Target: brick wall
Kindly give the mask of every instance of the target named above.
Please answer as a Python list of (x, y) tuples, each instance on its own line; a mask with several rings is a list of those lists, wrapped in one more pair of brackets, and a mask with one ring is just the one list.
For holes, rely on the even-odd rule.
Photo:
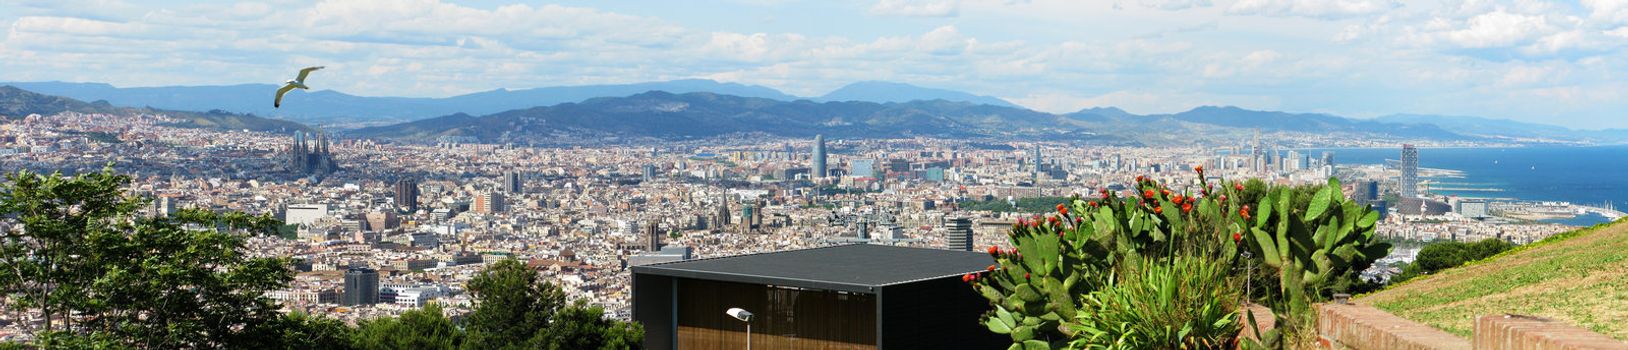
[(1420, 349), (1471, 349), (1471, 343), (1467, 340), (1429, 326), (1407, 320), (1369, 306), (1345, 304), (1318, 304), (1316, 307), (1318, 315), (1317, 327), (1321, 343), (1325, 346), (1337, 349), (1396, 349), (1403, 350)]
[(1487, 315), (1477, 319), (1474, 330), (1473, 342), (1476, 349), (1597, 349), (1628, 350), (1628, 344), (1594, 332), (1558, 321), (1536, 317), (1516, 315)]
[(1347, 304), (1317, 304), (1316, 308), (1318, 315), (1317, 329), (1321, 346), (1334, 349), (1544, 349), (1569, 350), (1597, 349), (1604, 350), (1628, 350), (1628, 343), (1559, 321), (1529, 316), (1509, 315), (1488, 315), (1477, 319), (1472, 339), (1465, 339), (1423, 324), (1404, 319), (1370, 306)]

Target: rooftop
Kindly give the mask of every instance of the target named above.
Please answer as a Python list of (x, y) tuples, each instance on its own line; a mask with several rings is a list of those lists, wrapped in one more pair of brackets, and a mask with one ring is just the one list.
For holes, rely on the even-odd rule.
[(988, 254), (961, 251), (860, 244), (693, 260), (633, 267), (633, 273), (745, 283), (762, 284), (867, 293), (873, 293), (877, 287), (959, 275), (984, 269), (995, 262)]

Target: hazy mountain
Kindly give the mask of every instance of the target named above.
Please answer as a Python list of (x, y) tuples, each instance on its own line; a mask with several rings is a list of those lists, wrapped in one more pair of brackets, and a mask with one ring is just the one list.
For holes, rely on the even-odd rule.
[(482, 142), (569, 143), (566, 139), (627, 138), (689, 139), (740, 133), (762, 133), (792, 137), (810, 137), (818, 133), (837, 138), (892, 138), (913, 136), (1093, 140), (1109, 143), (1153, 145), (1235, 140), (1257, 130), (1325, 134), (1332, 133), (1440, 140), (1462, 140), (1472, 138), (1429, 125), (1394, 124), (1324, 115), (1245, 110), (1231, 107), (1205, 107), (1170, 115), (1136, 115), (1113, 108), (1090, 109), (1062, 115), (1051, 114), (1024, 109), (939, 100), (882, 103), (850, 101), (844, 102), (784, 101), (706, 93), (675, 94), (656, 91), (625, 97), (590, 99), (584, 102), (509, 111), (481, 116), (462, 113), (400, 124), (355, 130), (351, 135), (424, 141), (446, 136), (470, 136)]
[[(196, 126), (266, 130), (292, 127), (299, 124), (271, 124), (272, 120), (228, 111), (271, 111), (273, 116), (303, 116), (299, 120), (336, 123), (411, 121), (356, 130), (357, 135), (421, 140), (441, 136), (470, 136), (486, 141), (554, 142), (548, 138), (563, 135), (591, 135), (685, 139), (744, 132), (800, 137), (825, 134), (835, 137), (899, 137), (903, 136), (994, 137), (1015, 136), (1148, 144), (1189, 143), (1195, 138), (1235, 138), (1255, 130), (1326, 134), (1340, 133), (1434, 140), (1513, 139), (1519, 141), (1564, 140), (1616, 143), (1628, 141), (1628, 130), (1578, 131), (1560, 127), (1474, 117), (1396, 115), (1367, 120), (1312, 113), (1292, 113), (1206, 106), (1175, 114), (1137, 115), (1112, 107), (1097, 107), (1059, 115), (1028, 110), (992, 97), (885, 82), (853, 83), (810, 102), (764, 87), (700, 80), (680, 80), (653, 83), (500, 90), (442, 98), (363, 97), (328, 91), (290, 94), (282, 110), (272, 110), (268, 104), (274, 85), (118, 88), (102, 83), (23, 83), (47, 94), (25, 94), (10, 90), (0, 112), (15, 114), (113, 110), (122, 106), (149, 106), (186, 118)], [(52, 96), (59, 93), (72, 98), (106, 100), (93, 103)], [(177, 112), (173, 110), (211, 110), (207, 113)]]
[[(61, 82), (7, 83), (32, 91), (84, 100), (105, 100), (116, 106), (149, 107), (183, 110), (220, 110), (261, 115), (312, 123), (333, 123), (338, 124), (392, 122), (406, 121), (459, 113), (482, 115), (510, 110), (580, 101), (596, 97), (626, 96), (654, 90), (682, 93), (689, 92), (709, 92), (741, 96), (768, 98), (789, 101), (797, 98), (767, 87), (701, 80), (676, 80), (672, 81), (629, 84), (552, 87), (515, 90), (502, 89), (443, 98), (367, 97), (326, 90), (293, 92), (286, 96), (282, 109), (273, 108), (272, 99), (278, 86), (267, 84), (250, 84), (219, 86), (188, 86), (120, 88), (100, 83), (65, 83)], [(321, 87), (318, 80), (312, 84)]]
[(1318, 113), (1294, 113), (1250, 110), (1229, 106), (1225, 107), (1204, 106), (1171, 115), (1174, 119), (1196, 123), (1246, 129), (1257, 129), (1263, 131), (1284, 131), (1314, 133), (1329, 133), (1333, 132), (1385, 134), (1398, 137), (1443, 140), (1457, 140), (1474, 139), (1474, 137), (1455, 133), (1432, 124), (1410, 124), (1388, 123), (1380, 121), (1353, 119)]
[(150, 108), (116, 107), (104, 100), (89, 103), (70, 98), (42, 94), (10, 86), (0, 86), (0, 117), (19, 118), (34, 114), (49, 116), (64, 112), (123, 114), (162, 114), (177, 120), (174, 125), (184, 127), (195, 127), (225, 130), (246, 130), (280, 132), (298, 130), (312, 130), (308, 127), (295, 122), (263, 118), (252, 115), (239, 114), (218, 110), (199, 112), (165, 110)]
[(1056, 137), (1085, 130), (1070, 124), (1060, 116), (1023, 109), (938, 100), (897, 103), (785, 101), (707, 93), (676, 94), (654, 91), (626, 97), (596, 98), (581, 102), (508, 111), (484, 116), (458, 114), (388, 126), (358, 129), (352, 135), (423, 140), (443, 136), (470, 136), (486, 141), (533, 143), (549, 143), (549, 135), (561, 133), (678, 139), (708, 137), (741, 132), (759, 132), (792, 137), (810, 137), (816, 134), (847, 138), (929, 136), (945, 137), (1010, 136)]
[(21, 89), (13, 86), (0, 86), (0, 116), (11, 118), (18, 118), (27, 116), (31, 114), (52, 115), (66, 111), (94, 112), (115, 109), (104, 101), (94, 104), (63, 97), (40, 94)]
[(1122, 118), (1136, 116), (1136, 115), (1125, 111), (1116, 107), (1092, 107), (1068, 114), (1082, 119), (1105, 118)]
[(997, 97), (975, 95), (969, 93), (951, 90), (921, 87), (902, 83), (875, 81), (864, 81), (849, 84), (817, 98), (818, 101), (858, 101), (884, 103), (889, 102), (900, 102), (940, 100), (999, 106), (1013, 108), (1023, 108)]
[(1576, 130), (1560, 126), (1472, 116), (1453, 116), (1410, 114), (1394, 114), (1375, 118), (1376, 121), (1411, 124), (1431, 124), (1463, 134), (1474, 135), (1496, 136), (1521, 139), (1557, 140), (1579, 142), (1620, 143), (1628, 141), (1628, 130), (1617, 129), (1597, 130)]

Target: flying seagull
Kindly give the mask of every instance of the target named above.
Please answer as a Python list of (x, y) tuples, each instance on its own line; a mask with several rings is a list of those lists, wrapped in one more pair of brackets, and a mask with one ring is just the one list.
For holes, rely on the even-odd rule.
[(324, 68), (323, 66), (314, 66), (301, 69), (296, 79), (286, 81), (284, 86), (277, 90), (274, 102), (274, 108), (280, 108), (280, 102), (286, 93), (296, 88), (304, 90), (309, 90), (308, 86), (304, 84), (304, 81), (310, 72)]

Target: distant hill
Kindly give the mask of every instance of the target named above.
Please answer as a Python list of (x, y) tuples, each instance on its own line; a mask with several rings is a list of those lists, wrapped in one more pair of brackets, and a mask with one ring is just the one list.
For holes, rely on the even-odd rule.
[(103, 101), (93, 104), (73, 99), (36, 93), (11, 86), (0, 86), (0, 116), (15, 118), (27, 116), (31, 114), (52, 115), (67, 111), (93, 112), (114, 110), (115, 108)]
[(1122, 118), (1138, 116), (1115, 107), (1091, 107), (1070, 114), (1077, 118), (1084, 119)]
[(1410, 114), (1392, 114), (1373, 119), (1381, 122), (1411, 124), (1431, 124), (1463, 134), (1497, 136), (1525, 139), (1540, 139), (1582, 141), (1605, 143), (1621, 143), (1628, 142), (1628, 130), (1617, 129), (1597, 130), (1577, 130), (1559, 126), (1515, 121), (1511, 120), (1469, 116), (1453, 116)]
[(865, 81), (849, 84), (817, 98), (816, 101), (852, 101), (875, 102), (879, 103), (941, 100), (955, 102), (964, 102), (1013, 108), (1023, 108), (1004, 100), (996, 97), (976, 95), (959, 91), (921, 87), (909, 84), (877, 81)]
[(1353, 119), (1325, 114), (1307, 113), (1293, 113), (1249, 110), (1236, 107), (1201, 106), (1188, 111), (1174, 114), (1173, 118), (1184, 121), (1221, 126), (1268, 131), (1285, 131), (1315, 133), (1342, 132), (1371, 132), (1388, 134), (1393, 136), (1440, 140), (1465, 140), (1476, 138), (1456, 133), (1428, 124), (1397, 124), (1368, 120)]
[[(798, 98), (767, 87), (701, 80), (676, 80), (672, 81), (628, 84), (570, 86), (512, 90), (503, 89), (442, 98), (374, 97), (357, 96), (329, 90), (289, 93), (282, 108), (272, 108), (272, 98), (278, 86), (269, 84), (249, 84), (218, 86), (186, 86), (121, 88), (99, 83), (34, 82), (30, 83), (2, 83), (41, 93), (85, 100), (105, 100), (116, 106), (161, 108), (179, 110), (219, 110), (260, 115), (311, 123), (331, 123), (335, 124), (397, 122), (461, 113), (481, 115), (509, 110), (582, 101), (594, 97), (625, 96), (656, 90), (679, 93), (692, 92), (707, 92), (790, 101)], [(321, 82), (313, 82), (319, 89)]]
[(1101, 141), (1105, 143), (1153, 145), (1190, 144), (1204, 138), (1235, 141), (1257, 128), (1264, 130), (1324, 134), (1332, 133), (1440, 140), (1473, 139), (1430, 126), (1391, 124), (1331, 116), (1245, 110), (1231, 107), (1206, 107), (1172, 115), (1140, 116), (1112, 108), (1092, 109), (1060, 115), (1019, 108), (937, 100), (880, 103), (852, 101), (838, 102), (788, 101), (707, 93), (676, 94), (656, 91), (625, 97), (594, 98), (587, 101), (507, 111), (481, 116), (463, 113), (393, 125), (354, 129), (355, 136), (427, 141), (446, 136), (472, 137), (485, 142), (552, 143), (563, 137), (639, 137), (663, 139), (703, 138), (735, 133), (761, 133), (793, 137), (811, 137), (817, 133), (836, 138), (891, 138), (921, 136), (964, 138), (1010, 138)]
[(937, 100), (901, 103), (785, 101), (707, 93), (676, 94), (656, 91), (625, 97), (596, 98), (581, 102), (508, 111), (484, 116), (458, 114), (388, 126), (364, 128), (350, 133), (359, 136), (423, 139), (445, 136), (470, 136), (486, 141), (547, 142), (547, 135), (558, 133), (592, 134), (679, 139), (708, 137), (734, 133), (757, 132), (807, 138), (821, 133), (831, 137), (900, 137), (917, 136), (962, 137), (1012, 135), (1044, 136), (1083, 131), (1079, 127), (1070, 126), (1059, 116), (1024, 109)]
[(1356, 304), (1371, 305), (1399, 316), (1464, 336), (1471, 335), (1477, 317), (1496, 314), (1520, 314), (1556, 319), (1622, 340), (1628, 340), (1628, 313), (1623, 311), (1623, 293), (1628, 283), (1628, 219), (1561, 234), (1505, 252), (1494, 257), (1413, 279), (1355, 299)]
[(89, 103), (69, 98), (38, 93), (11, 86), (0, 86), (0, 117), (11, 118), (19, 118), (34, 114), (49, 116), (64, 112), (121, 114), (161, 114), (176, 119), (175, 126), (205, 128), (224, 130), (245, 130), (278, 132), (300, 130), (313, 131), (309, 127), (292, 121), (269, 119), (246, 114), (239, 114), (216, 110), (205, 112), (178, 111), (148, 108), (116, 107), (105, 101), (98, 101)]

